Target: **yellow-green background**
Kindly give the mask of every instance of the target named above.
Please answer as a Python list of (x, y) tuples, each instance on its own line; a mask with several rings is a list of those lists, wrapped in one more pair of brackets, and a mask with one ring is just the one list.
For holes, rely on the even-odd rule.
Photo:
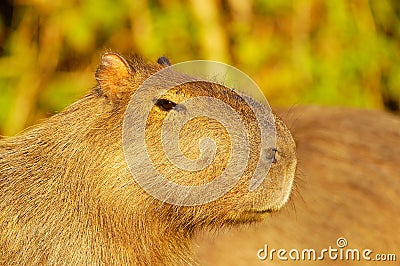
[(124, 0), (120, 1), (100, 0), (71, 1), (53, 0), (2, 0), (0, 6), (0, 135), (12, 135), (40, 119), (55, 113), (83, 95), (95, 85), (94, 73), (102, 53), (108, 49), (117, 51), (125, 55), (139, 54), (153, 61), (165, 54), (173, 63), (195, 59), (211, 59), (234, 65), (252, 77), (263, 90), (272, 106), (292, 106), (297, 104), (310, 103), (398, 110), (400, 94), (400, 0), (249, 0), (190, 0)]

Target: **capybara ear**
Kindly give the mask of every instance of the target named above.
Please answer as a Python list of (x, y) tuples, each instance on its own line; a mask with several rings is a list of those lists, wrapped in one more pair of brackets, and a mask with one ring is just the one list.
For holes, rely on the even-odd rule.
[(99, 88), (102, 94), (113, 100), (122, 98), (123, 92), (129, 90), (130, 86), (130, 82), (132, 78), (133, 71), (128, 62), (120, 55), (114, 52), (108, 52), (102, 55), (101, 63), (97, 69), (95, 76), (100, 88)]
[(166, 67), (171, 66), (171, 63), (167, 57), (163, 56), (159, 57), (161, 58), (158, 58), (157, 63), (164, 67)]

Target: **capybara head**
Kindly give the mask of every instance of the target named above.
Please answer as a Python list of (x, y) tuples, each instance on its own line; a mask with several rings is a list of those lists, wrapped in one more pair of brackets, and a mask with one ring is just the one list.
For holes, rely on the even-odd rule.
[[(231, 156), (231, 141), (238, 137), (227, 130), (225, 126), (215, 119), (208, 117), (208, 110), (216, 106), (210, 106), (208, 99), (194, 106), (189, 106), (184, 102), (195, 97), (210, 97), (226, 103), (235, 111), (244, 125), (243, 129), (247, 131), (250, 151), (248, 158), (243, 158), (245, 168), (236, 185), (225, 194), (215, 200), (208, 203), (190, 207), (168, 205), (156, 200), (142, 190), (136, 183), (132, 182), (132, 175), (150, 175), (141, 169), (136, 169), (137, 173), (119, 175), (118, 179), (124, 180), (125, 189), (132, 200), (140, 200), (145, 211), (149, 211), (149, 206), (160, 214), (160, 207), (166, 215), (180, 215), (176, 220), (184, 226), (208, 223), (220, 226), (227, 222), (231, 223), (252, 221), (262, 219), (266, 213), (280, 209), (288, 199), (293, 181), (296, 164), (295, 145), (290, 133), (284, 124), (279, 118), (275, 117), (276, 135), (276, 147), (269, 147), (261, 155), (261, 133), (256, 116), (245, 100), (247, 96), (240, 95), (231, 89), (216, 83), (203, 81), (192, 81), (175, 86), (164, 93), (155, 100), (146, 120), (145, 135), (146, 150), (154, 166), (161, 175), (174, 182), (184, 186), (198, 186), (210, 182), (222, 174), (226, 169)], [(169, 64), (149, 65), (137, 60), (129, 64), (125, 59), (114, 53), (108, 53), (103, 56), (101, 64), (96, 74), (99, 83), (97, 90), (113, 109), (116, 129), (113, 141), (119, 145), (119, 149), (113, 149), (115, 158), (123, 158), (121, 143), (121, 127), (124, 115), (126, 115), (128, 102), (137, 89), (149, 76)], [(216, 148), (212, 162), (202, 169), (195, 171), (184, 170), (173, 164), (166, 154), (163, 138), (163, 130), (172, 131), (177, 134), (178, 144), (176, 148), (182, 151), (182, 155), (191, 160), (196, 160), (202, 156), (201, 145), (202, 138), (211, 138), (215, 143)], [(267, 176), (261, 185), (253, 191), (249, 191), (249, 184), (260, 157), (265, 155), (267, 160), (271, 160), (272, 164)], [(173, 121), (180, 118), (176, 114), (186, 111), (190, 108), (197, 108), (196, 113), (201, 114), (189, 120), (176, 133), (173, 127), (178, 127), (179, 121)], [(219, 113), (231, 123), (235, 122), (225, 108), (220, 108), (212, 111)], [(169, 114), (172, 121), (168, 126), (163, 126), (165, 119)], [(126, 172), (126, 163), (122, 160), (118, 165)], [(135, 122), (129, 125), (129, 130), (138, 130)], [(261, 108), (261, 104), (250, 98), (252, 105)], [(115, 182), (115, 178), (109, 177), (109, 182)], [(211, 159), (205, 155), (202, 161)], [(127, 183), (132, 188), (127, 190)], [(131, 108), (139, 108), (134, 104)]]

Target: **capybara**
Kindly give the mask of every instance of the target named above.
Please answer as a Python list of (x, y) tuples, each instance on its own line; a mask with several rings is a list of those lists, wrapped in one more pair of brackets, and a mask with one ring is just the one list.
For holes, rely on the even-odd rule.
[[(149, 63), (137, 57), (127, 60), (117, 53), (107, 52), (103, 56), (96, 73), (97, 86), (87, 95), (57, 114), (13, 137), (7, 137), (0, 140), (0, 265), (186, 265), (195, 263), (190, 242), (196, 232), (217, 228), (260, 221), (282, 207), (289, 198), (295, 174), (296, 160), (295, 144), (288, 129), (279, 118), (275, 116), (276, 144), (263, 153), (260, 146), (262, 136), (256, 115), (241, 96), (233, 90), (217, 83), (201, 81), (185, 83), (170, 89), (156, 101), (147, 103), (151, 105), (145, 128), (145, 140), (146, 148), (155, 168), (171, 181), (187, 186), (195, 186), (209, 182), (225, 171), (231, 156), (231, 141), (238, 136), (229, 134), (219, 122), (202, 115), (187, 122), (179, 134), (179, 146), (186, 157), (193, 160), (202, 152), (199, 142), (202, 138), (212, 138), (217, 147), (214, 160), (202, 170), (190, 171), (176, 167), (168, 159), (162, 145), (162, 126), (165, 118), (186, 110), (185, 100), (195, 97), (205, 96), (214, 98), (230, 106), (242, 122), (247, 133), (249, 152), (243, 172), (235, 186), (222, 196), (204, 204), (180, 206), (157, 199), (148, 193), (136, 182), (135, 175), (151, 175), (143, 168), (132, 174), (126, 160), (123, 144), (123, 123), (128, 104), (135, 92), (144, 81), (158, 71), (169, 67), (169, 61), (163, 57), (157, 63)], [(248, 188), (261, 154), (265, 155), (264, 161), (272, 162), (269, 171), (262, 183), (254, 191)], [(210, 106), (204, 105), (198, 111), (207, 110)], [(214, 110), (223, 115), (224, 110)], [(139, 128), (129, 128), (133, 133)], [(168, 191), (173, 198), (175, 191)], [(239, 142), (239, 147), (247, 145)]]

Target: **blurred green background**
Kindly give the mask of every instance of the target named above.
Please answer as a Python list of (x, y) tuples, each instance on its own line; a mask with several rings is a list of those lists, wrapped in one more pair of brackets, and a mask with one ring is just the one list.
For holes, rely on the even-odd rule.
[(306, 0), (302, 1), (284, 0), (190, 0), (123, 0), (119, 1), (97, 0), (68, 1), (56, 0), (1, 0), (0, 9), (0, 135), (13, 135), (40, 119), (55, 113), (85, 94), (95, 85), (94, 73), (102, 53), (108, 49), (117, 51), (125, 55), (139, 54), (153, 61), (165, 54), (173, 63), (195, 59), (207, 59), (221, 61), (237, 67), (252, 77), (264, 91), (267, 98), (272, 106), (292, 106), (297, 104), (312, 103), (382, 109), (398, 112), (400, 99), (400, 0)]

